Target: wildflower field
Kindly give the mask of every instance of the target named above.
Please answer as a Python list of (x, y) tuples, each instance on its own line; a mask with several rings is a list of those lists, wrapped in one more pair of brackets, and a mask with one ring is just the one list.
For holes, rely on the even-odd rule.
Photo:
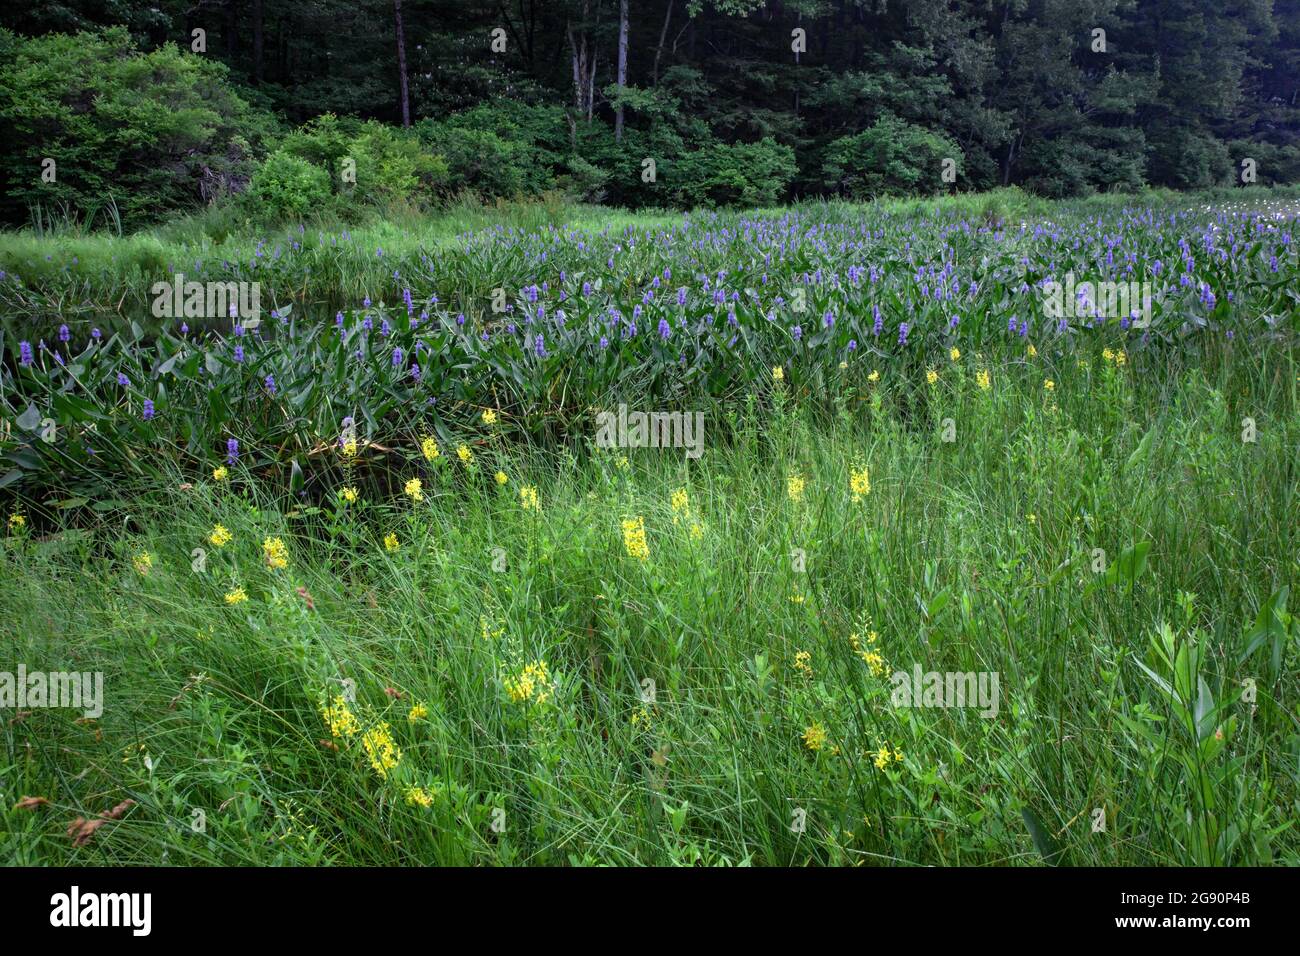
[[(0, 548), (0, 670), (103, 672), (102, 713), (0, 703), (0, 845), (8, 862), (129, 864), (1300, 865), (1300, 621), (1287, 607), (1299, 571), (1300, 203), (1294, 190), (1260, 188), (1206, 196), (1155, 194), (1055, 203), (1003, 195), (916, 203), (810, 204), (771, 210), (494, 224), (455, 235), (292, 228), (212, 246), (179, 238), (0, 239), (0, 488), (7, 525)], [(260, 283), (261, 321), (204, 317), (155, 307), (176, 273), (199, 283)], [(621, 409), (695, 419), (694, 448), (598, 441), (596, 416)], [(1104, 282), (1142, 290), (1116, 315), (1092, 290)]]

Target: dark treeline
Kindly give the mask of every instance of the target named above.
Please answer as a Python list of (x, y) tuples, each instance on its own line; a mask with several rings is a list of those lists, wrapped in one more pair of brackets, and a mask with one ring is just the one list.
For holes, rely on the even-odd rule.
[[(83, 208), (108, 193), (134, 217), (253, 189), (261, 204), (292, 213), (349, 192), (346, 159), (371, 200), (428, 200), (469, 190), (481, 197), (533, 195), (554, 189), (580, 199), (637, 206), (758, 204), (811, 195), (867, 196), (1015, 185), (1052, 197), (1151, 185), (1178, 188), (1300, 180), (1300, 0), (488, 0), (159, 0), (149, 3), (67, 0), (7, 10), (0, 19), (0, 117), (9, 220), (25, 219), (33, 203), (59, 201)], [(141, 100), (207, 116), (153, 118)], [(40, 163), (54, 156), (63, 184), (39, 181)], [(131, 143), (112, 123), (140, 126)], [(395, 164), (403, 173), (392, 182), (374, 182)]]

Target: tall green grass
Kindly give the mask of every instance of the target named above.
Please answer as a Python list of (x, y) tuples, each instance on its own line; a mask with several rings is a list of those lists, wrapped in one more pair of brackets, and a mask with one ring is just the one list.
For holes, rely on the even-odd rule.
[[(398, 479), (420, 478), (422, 501), (357, 481), (358, 502), (297, 503), (235, 468), (224, 483), (186, 471), (87, 524), (42, 530), (14, 526), (0, 549), (0, 669), (104, 670), (106, 702), (100, 721), (49, 709), (0, 720), (1, 853), (17, 863), (1132, 865), (1300, 864), (1296, 619), (1285, 607), (1300, 570), (1296, 521), (1299, 364), (1285, 348), (1238, 355), (1229, 346), (1206, 359), (1143, 364), (1130, 356), (964, 356), (936, 367), (937, 382), (887, 369), (870, 385), (845, 391), (831, 419), (809, 417), (790, 385), (708, 427), (704, 456), (692, 463), (679, 451), (540, 448), (507, 441), (485, 425), (468, 468), (448, 445), (430, 462), (415, 442), (402, 446)], [(859, 650), (878, 652), (891, 670), (998, 672), (1002, 699), (995, 719), (968, 708), (900, 708)], [(353, 681), (358, 734), (332, 737), (319, 706), (344, 692)], [(361, 736), (386, 722), (402, 758), (382, 776), (371, 766)], [(137, 805), (76, 849), (66, 825), (128, 799)], [(621, 522), (643, 520), (649, 557), (630, 556)], [(288, 567), (267, 567), (265, 538), (286, 542)], [(521, 702), (518, 678), (540, 660), (548, 670)], [(854, 502), (849, 475), (865, 464), (871, 491)], [(36, 810), (12, 809), (23, 795), (50, 799)], [(219, 549), (209, 539), (218, 522), (233, 536)], [(523, 507), (522, 487), (536, 488), (540, 510)]]

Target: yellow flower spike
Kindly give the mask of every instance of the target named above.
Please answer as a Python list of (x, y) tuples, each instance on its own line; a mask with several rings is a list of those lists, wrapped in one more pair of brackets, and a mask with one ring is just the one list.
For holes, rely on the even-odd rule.
[(795, 653), (793, 665), (795, 670), (800, 673), (803, 677), (810, 679), (813, 675), (813, 670), (811, 664), (811, 653), (807, 651), (802, 650)]
[(521, 486), (520, 491), (521, 506), (525, 510), (532, 510), (540, 513), (540, 505), (537, 491), (534, 486)]
[(401, 751), (393, 739), (390, 726), (386, 721), (372, 728), (362, 736), (362, 745), (370, 761), (372, 767), (379, 776), (386, 779), (389, 771), (397, 767), (402, 757)]
[(271, 569), (282, 569), (288, 567), (288, 551), (282, 539), (278, 537), (265, 537), (263, 544), (264, 558)]
[(503, 485), (507, 483), (509, 479), (503, 471), (498, 471), (495, 475), (495, 480), (498, 485)]
[(519, 674), (506, 677), (502, 683), (512, 703), (529, 703), (544, 704), (554, 689), (554, 687), (545, 660), (535, 660), (525, 666)]
[(871, 487), (869, 477), (869, 470), (865, 464), (859, 464), (858, 466), (850, 469), (850, 489), (853, 502), (858, 503), (865, 496), (870, 494)]
[(212, 474), (213, 480), (220, 482), (226, 480), (228, 476), (228, 469), (224, 466), (219, 466), (213, 470)]
[(356, 735), (360, 730), (360, 725), (343, 695), (336, 695), (331, 702), (323, 703), (320, 708), (323, 717), (330, 731), (332, 737), (338, 738)]
[(423, 500), (422, 483), (419, 478), (413, 478), (405, 483), (404, 492), (413, 502), (417, 503)]
[(399, 539), (396, 534), (389, 532), (383, 540), (384, 547), (389, 553), (396, 552), (400, 547)]
[(237, 587), (224, 595), (225, 604), (233, 606), (248, 600), (248, 596), (245, 590), (241, 587)]
[(422, 787), (411, 786), (406, 789), (405, 794), (405, 800), (408, 806), (418, 806), (427, 810), (433, 805), (434, 799), (433, 793), (427, 789)]
[(215, 524), (209, 536), (209, 541), (214, 547), (221, 548), (231, 541), (233, 536), (222, 524)]
[(819, 722), (815, 722), (806, 728), (801, 736), (804, 743), (808, 750), (815, 752), (821, 750), (825, 745), (828, 739), (828, 735), (823, 726)]
[(623, 520), (622, 526), (625, 548), (628, 556), (644, 562), (649, 558), (649, 552), (643, 517), (637, 517)]
[(440, 451), (437, 443), (435, 439), (431, 437), (427, 437), (422, 440), (421, 447), (422, 454), (426, 461), (431, 462), (440, 456)]

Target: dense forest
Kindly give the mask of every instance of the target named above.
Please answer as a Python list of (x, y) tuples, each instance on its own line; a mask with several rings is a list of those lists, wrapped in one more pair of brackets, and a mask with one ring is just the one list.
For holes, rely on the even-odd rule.
[(867, 197), (1013, 185), (1053, 198), (1150, 185), (1177, 188), (1300, 181), (1300, 0), (296, 0), (67, 0), (8, 9), (0, 17), (0, 216), (14, 224), (53, 210), (84, 217), (110, 204), (128, 225), (155, 220), (171, 211), (236, 200), (265, 216), (292, 217), (330, 208), (345, 212), (396, 202), (423, 205), (467, 195), (486, 200), (556, 194), (634, 208), (769, 204), (807, 196)]

